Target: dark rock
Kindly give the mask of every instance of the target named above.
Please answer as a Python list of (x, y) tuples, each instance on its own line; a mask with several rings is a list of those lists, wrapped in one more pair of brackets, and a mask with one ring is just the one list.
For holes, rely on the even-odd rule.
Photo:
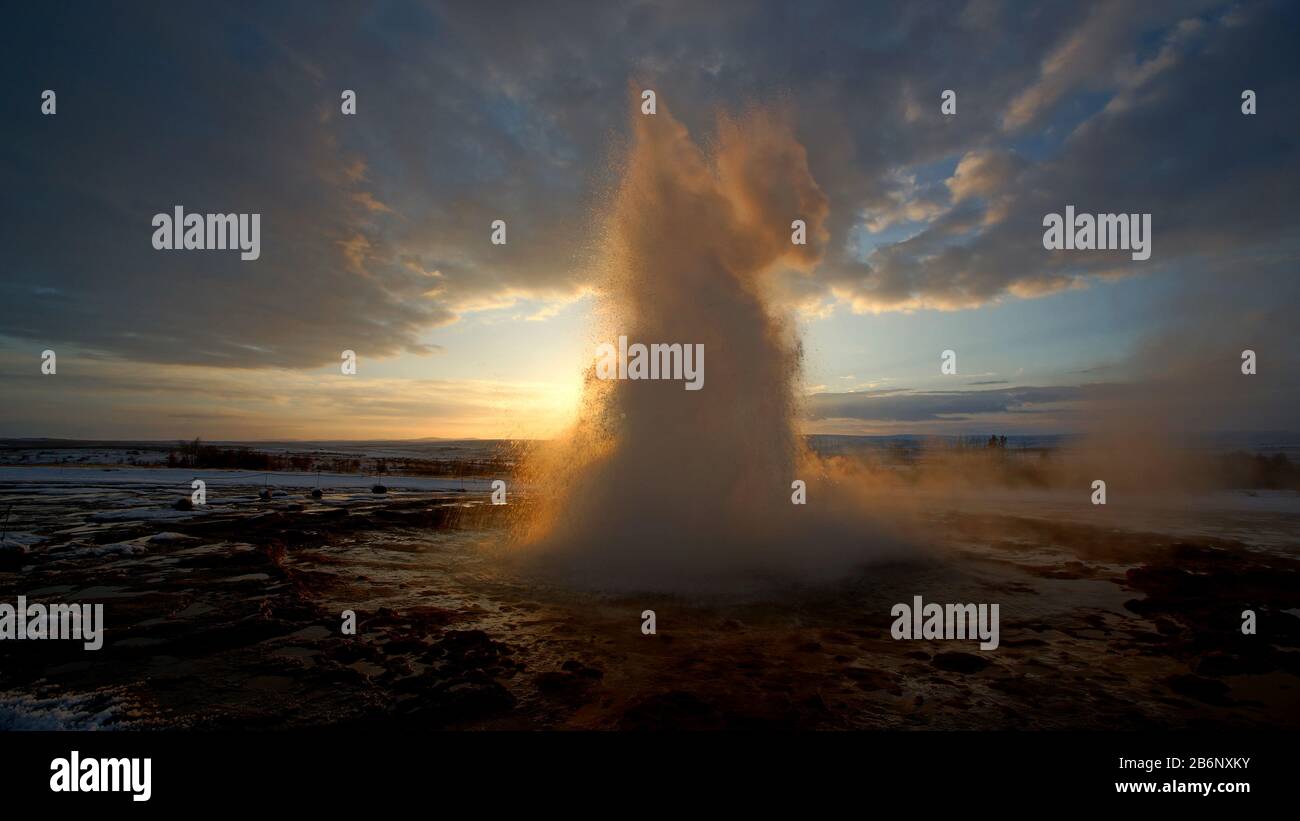
[(513, 709), (517, 701), (511, 692), (498, 682), (484, 675), (474, 674), (455, 680), (438, 680), (429, 674), (415, 678), (433, 681), (431, 687), (416, 690), (420, 695), (404, 703), (398, 710), (404, 717), (439, 726), (483, 719)]
[(603, 678), (603, 671), (597, 668), (590, 667), (575, 659), (571, 659), (564, 662), (561, 666), (562, 670), (590, 679), (599, 679)]
[(592, 679), (571, 672), (561, 671), (546, 671), (535, 676), (534, 682), (538, 690), (545, 694), (566, 699), (573, 699), (583, 696), (592, 685)]
[(438, 660), (441, 668), (469, 670), (512, 666), (508, 658), (514, 651), (505, 644), (491, 640), (484, 631), (478, 630), (454, 631), (446, 633), (429, 648), (428, 658)]
[(327, 642), (322, 649), (324, 654), (329, 658), (344, 664), (349, 664), (358, 660), (375, 658), (378, 654), (373, 646), (354, 638), (349, 637), (331, 642)]
[(417, 638), (411, 637), (403, 637), (389, 642), (383, 645), (384, 652), (388, 654), (418, 653), (426, 650), (428, 646), (425, 642)]

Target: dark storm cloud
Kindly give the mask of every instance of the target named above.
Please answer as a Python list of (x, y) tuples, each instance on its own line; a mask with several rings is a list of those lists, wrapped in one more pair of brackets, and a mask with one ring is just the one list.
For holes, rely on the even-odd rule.
[[(977, 185), (962, 186), (960, 173), (949, 182), (955, 204), (908, 240), (884, 247), (845, 277), (829, 265), (826, 272), (847, 293), (872, 308), (919, 303), (941, 307), (972, 307), (1007, 292), (1028, 297), (1068, 287), (1091, 275), (1123, 275), (1193, 264), (1227, 271), (1244, 251), (1294, 243), (1293, 214), (1300, 203), (1300, 141), (1297, 137), (1297, 57), (1286, 45), (1300, 18), (1294, 7), (1268, 3), (1214, 10), (1199, 17), (1197, 5), (1152, 6), (1134, 18), (1134, 4), (1110, 4), (1094, 8), (1080, 28), (1050, 52), (1040, 76), (1006, 106), (1001, 128), (984, 139), (1003, 142), (1017, 160), (984, 164)], [(1086, 213), (1151, 213), (1154, 236), (1151, 261), (1134, 263), (1125, 252), (1046, 252), (1041, 245), (1043, 215), (1063, 212), (1066, 204)], [(1249, 87), (1278, 107), (1269, 117), (1240, 114), (1241, 91)], [(1028, 125), (1049, 123), (1038, 139), (1064, 130), (1061, 141), (1035, 160), (1024, 155), (1044, 151), (1021, 137)], [(1097, 112), (1072, 119), (1064, 99), (1070, 91), (1096, 91), (1106, 91), (1093, 99)], [(960, 167), (987, 155), (990, 149), (976, 146), (964, 155)], [(1097, 28), (1117, 39), (1098, 43), (1080, 35)], [(980, 213), (954, 206), (966, 189)], [(1063, 107), (1069, 128), (1049, 125)], [(1159, 27), (1155, 7), (1169, 12)]]
[[(629, 80), (652, 88), (694, 132), (708, 134), (717, 111), (756, 102), (786, 109), (830, 204), (830, 243), (820, 269), (783, 282), (790, 301), (813, 304), (834, 296), (862, 309), (974, 305), (1007, 293), (1035, 296), (1097, 273), (1126, 273), (1140, 264), (1102, 254), (1087, 261), (1041, 250), (1042, 214), (1073, 204), (1082, 211), (1152, 211), (1156, 230), (1151, 268), (1197, 255), (1220, 258), (1286, 237), (1297, 196), (1295, 9), (1281, 3), (1041, 3), (1031, 7), (977, 0), (967, 4), (607, 2), (603, 3), (134, 4), (11, 12), (4, 36), (6, 151), (0, 179), (7, 196), (0, 333), (49, 344), (67, 343), (142, 360), (252, 367), (321, 365), (348, 347), (375, 356), (422, 349), (421, 332), (472, 311), (522, 298), (569, 299), (586, 288), (603, 200), (626, 131)], [(193, 211), (262, 213), (262, 258), (241, 263), (236, 254), (152, 251), (150, 217), (177, 204)], [(917, 222), (919, 234), (859, 258), (854, 231)], [(1244, 119), (1236, 109), (1244, 86), (1260, 92), (1260, 115)], [(39, 116), (39, 93), (57, 89), (59, 114)], [(939, 114), (939, 93), (958, 90), (958, 117)], [(509, 245), (487, 242), (493, 219), (509, 222)], [(357, 90), (358, 116), (340, 116), (339, 93)]]

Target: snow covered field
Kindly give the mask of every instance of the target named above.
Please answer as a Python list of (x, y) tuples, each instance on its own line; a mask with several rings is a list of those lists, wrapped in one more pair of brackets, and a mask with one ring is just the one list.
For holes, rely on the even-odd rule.
[(482, 479), (466, 479), (385, 475), (381, 477), (359, 474), (284, 472), (262, 472), (230, 470), (153, 468), (102, 468), (46, 466), (38, 467), (0, 466), (0, 486), (26, 485), (123, 486), (145, 489), (173, 489), (188, 496), (192, 480), (203, 480), (209, 488), (266, 486), (283, 489), (310, 489), (316, 487), (335, 489), (369, 489), (378, 482), (391, 489), (438, 491), (490, 491), (491, 480)]

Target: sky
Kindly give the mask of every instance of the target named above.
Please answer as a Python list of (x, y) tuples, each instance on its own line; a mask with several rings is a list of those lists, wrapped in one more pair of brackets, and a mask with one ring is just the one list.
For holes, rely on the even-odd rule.
[[(226, 3), (49, 4), (11, 11), (2, 39), (5, 219), (0, 227), (0, 436), (147, 439), (343, 439), (552, 437), (570, 420), (596, 346), (591, 320), (599, 300), (598, 244), (602, 217), (629, 135), (630, 89), (648, 88), (707, 146), (722, 115), (762, 106), (786, 117), (829, 208), (812, 270), (772, 272), (773, 309), (795, 316), (802, 340), (804, 428), (811, 433), (1057, 433), (1077, 430), (1102, 409), (1155, 396), (1178, 399), (1172, 414), (1198, 430), (1294, 430), (1300, 379), (1293, 335), (1298, 298), (1300, 171), (1300, 6), (1286, 2), (744, 2), (610, 2), (594, 3)], [(1152, 256), (1044, 250), (1042, 218), (1070, 205), (1080, 212), (1152, 214)], [(261, 214), (261, 254), (154, 250), (152, 217), (179, 204), (189, 212)], [(1259, 373), (1237, 380), (1244, 349), (1258, 352)], [(508, 222), (507, 244), (489, 242), (494, 219)], [(940, 373), (942, 351), (957, 352), (957, 374)], [(343, 350), (357, 352), (357, 374), (340, 373)], [(343, 89), (356, 91), (356, 115), (339, 110)], [(57, 92), (56, 114), (41, 113), (43, 90)], [(1255, 91), (1257, 113), (1242, 114), (1242, 90)], [(56, 352), (57, 373), (41, 373), (43, 351)], [(956, 92), (956, 114), (940, 111), (943, 91)]]

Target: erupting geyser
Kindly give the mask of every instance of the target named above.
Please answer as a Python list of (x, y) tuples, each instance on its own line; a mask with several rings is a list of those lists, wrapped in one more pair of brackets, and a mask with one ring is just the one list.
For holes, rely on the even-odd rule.
[[(661, 104), (656, 115), (634, 114), (634, 139), (604, 225), (599, 343), (624, 337), (643, 343), (702, 344), (708, 372), (702, 390), (683, 390), (680, 380), (599, 380), (589, 367), (580, 419), (567, 436), (539, 454), (526, 469), (539, 501), (519, 537), (529, 553), (562, 570), (569, 581), (597, 586), (649, 590), (709, 590), (765, 578), (788, 579), (792, 571), (823, 573), (878, 554), (882, 538), (865, 518), (863, 505), (840, 498), (803, 445), (797, 426), (800, 347), (793, 322), (773, 306), (768, 274), (781, 268), (807, 271), (818, 262), (826, 237), (827, 200), (810, 174), (804, 150), (782, 118), (761, 110), (719, 121), (714, 152), (707, 156)], [(809, 504), (792, 505), (791, 484), (798, 478), (808, 483)], [(797, 218), (807, 222), (808, 245), (792, 244), (790, 223)]]

